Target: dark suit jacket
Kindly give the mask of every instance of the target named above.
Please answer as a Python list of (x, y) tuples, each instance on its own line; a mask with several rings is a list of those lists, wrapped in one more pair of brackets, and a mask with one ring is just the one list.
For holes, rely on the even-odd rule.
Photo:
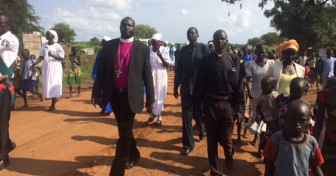
[[(149, 47), (142, 43), (138, 41), (134, 41), (130, 60), (129, 64), (128, 79), (128, 99), (130, 108), (133, 113), (141, 112), (144, 106), (144, 96), (143, 92), (144, 90), (142, 80), (146, 88), (146, 105), (153, 104), (155, 100), (154, 95), (153, 79), (152, 74), (150, 62)], [(119, 45), (120, 39), (118, 38), (109, 41), (104, 44), (102, 51), (101, 57), (99, 62), (97, 76), (93, 88), (92, 92), (92, 96), (99, 99), (101, 94), (101, 90), (103, 90), (103, 98), (102, 102), (105, 106), (111, 100), (112, 96), (112, 92), (114, 87), (115, 73), (115, 69), (117, 57), (117, 52)]]

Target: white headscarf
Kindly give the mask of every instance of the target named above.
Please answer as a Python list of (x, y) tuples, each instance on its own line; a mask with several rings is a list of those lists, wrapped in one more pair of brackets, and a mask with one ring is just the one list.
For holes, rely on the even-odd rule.
[(58, 42), (58, 36), (57, 32), (53, 30), (49, 30), (48, 32), (50, 32), (54, 37), (53, 41), (56, 43)]
[(153, 39), (161, 41), (162, 37), (162, 34), (158, 33), (154, 34), (153, 34), (151, 38), (152, 39)]
[(104, 36), (102, 40), (106, 40), (107, 41), (111, 40), (111, 38), (107, 36)]

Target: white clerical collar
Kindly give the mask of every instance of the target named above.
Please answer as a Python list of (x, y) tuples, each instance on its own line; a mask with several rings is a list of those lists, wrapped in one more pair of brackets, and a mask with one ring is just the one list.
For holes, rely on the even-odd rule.
[(120, 38), (120, 41), (123, 43), (129, 43), (134, 41), (134, 37), (132, 37), (128, 39), (124, 39)]

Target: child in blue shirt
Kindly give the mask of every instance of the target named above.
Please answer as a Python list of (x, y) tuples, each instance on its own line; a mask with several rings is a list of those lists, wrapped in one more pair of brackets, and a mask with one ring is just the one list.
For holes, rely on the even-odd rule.
[(312, 136), (304, 132), (306, 130), (310, 116), (310, 107), (307, 103), (302, 100), (295, 100), (289, 103), (286, 115), (287, 117), (287, 128), (282, 132), (278, 132), (271, 136), (271, 137), (268, 141), (263, 153), (265, 160), (265, 176), (277, 176), (302, 175), (309, 176), (309, 167), (310, 167), (315, 176), (321, 176), (323, 175), (322, 171), (320, 167), (324, 162), (322, 155), (317, 143), (316, 139)]
[(36, 77), (37, 65), (31, 69), (29, 68), (34, 64), (35, 60), (34, 59), (29, 57), (30, 56), (30, 52), (28, 49), (24, 49), (21, 53), (24, 59), (22, 63), (22, 72), (21, 83), (21, 87), (23, 91), (24, 105), (24, 107), (28, 107), (27, 100), (27, 91), (29, 91), (33, 94), (38, 95), (41, 101), (43, 100), (42, 95), (36, 91), (36, 86), (37, 82)]

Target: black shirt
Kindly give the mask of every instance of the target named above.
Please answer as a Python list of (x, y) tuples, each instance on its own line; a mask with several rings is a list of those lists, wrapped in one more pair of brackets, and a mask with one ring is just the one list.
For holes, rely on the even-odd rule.
[(207, 94), (215, 95), (220, 96), (231, 96), (233, 101), (231, 102), (236, 105), (238, 112), (242, 113), (244, 102), (244, 98), (243, 75), (238, 56), (234, 54), (226, 53), (221, 57), (218, 57), (216, 53), (212, 53), (201, 59), (198, 64), (196, 80), (194, 90), (195, 104), (196, 108), (200, 108), (203, 97)]
[(181, 91), (180, 89), (181, 94), (189, 94), (193, 95), (193, 90), (196, 74), (196, 67), (201, 58), (209, 54), (209, 50), (207, 46), (207, 45), (201, 43), (197, 43), (196, 47), (192, 48), (188, 45), (184, 46), (181, 50), (175, 64), (175, 71), (174, 86), (174, 90), (178, 89), (179, 85), (181, 85)]

